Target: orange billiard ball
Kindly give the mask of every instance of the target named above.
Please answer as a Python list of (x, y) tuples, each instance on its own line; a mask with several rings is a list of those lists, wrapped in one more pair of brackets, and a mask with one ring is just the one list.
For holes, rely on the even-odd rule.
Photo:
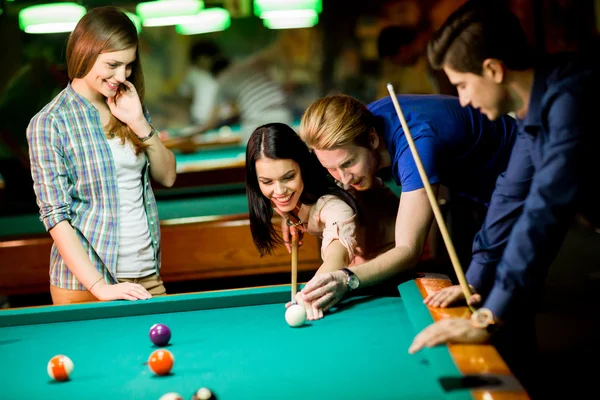
[(148, 360), (148, 365), (151, 371), (158, 375), (165, 375), (169, 374), (174, 364), (174, 357), (172, 353), (168, 350), (164, 349), (159, 349), (152, 352)]
[(47, 368), (48, 375), (53, 379), (57, 381), (64, 381), (68, 380), (71, 373), (74, 367), (72, 360), (68, 357), (64, 355), (57, 355), (52, 357), (48, 363)]

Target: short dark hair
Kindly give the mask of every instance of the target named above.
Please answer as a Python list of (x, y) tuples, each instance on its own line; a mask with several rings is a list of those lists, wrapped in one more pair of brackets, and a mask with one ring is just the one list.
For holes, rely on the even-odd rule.
[(282, 239), (277, 233), (271, 222), (274, 212), (270, 201), (261, 192), (256, 172), (256, 161), (262, 158), (279, 159), (290, 159), (296, 162), (300, 169), (304, 187), (300, 200), (304, 204), (315, 204), (320, 197), (328, 194), (336, 196), (345, 202), (356, 212), (357, 208), (353, 197), (347, 192), (339, 187), (298, 135), (291, 127), (282, 123), (270, 123), (256, 128), (248, 142), (246, 150), (246, 184), (249, 212), (250, 226), (253, 240), (261, 256), (272, 253), (274, 247), (282, 243)]
[(218, 76), (220, 73), (229, 68), (230, 64), (230, 59), (225, 56), (221, 54), (214, 56), (212, 60), (212, 65), (210, 69), (210, 71), (214, 76)]
[(195, 43), (190, 49), (190, 61), (195, 62), (199, 57), (204, 56), (210, 58), (209, 70), (214, 76), (218, 76), (221, 72), (229, 67), (230, 61), (222, 52), (218, 45), (210, 41), (203, 40)]
[(519, 20), (502, 2), (495, 0), (469, 0), (449, 17), (438, 31), (432, 36), (427, 49), (429, 61), (432, 67), (438, 70), (446, 66), (460, 72), (467, 72), (481, 75), (483, 61), (490, 58), (494, 58), (503, 62), (507, 68), (515, 70), (523, 70), (533, 66), (533, 53)]
[(194, 61), (201, 56), (206, 56), (213, 57), (219, 54), (220, 50), (217, 45), (211, 42), (207, 41), (200, 41), (193, 44), (190, 49), (190, 60)]
[(377, 48), (379, 57), (387, 57), (396, 55), (402, 46), (410, 45), (418, 36), (418, 31), (415, 29), (398, 26), (388, 26), (381, 30), (377, 38)]

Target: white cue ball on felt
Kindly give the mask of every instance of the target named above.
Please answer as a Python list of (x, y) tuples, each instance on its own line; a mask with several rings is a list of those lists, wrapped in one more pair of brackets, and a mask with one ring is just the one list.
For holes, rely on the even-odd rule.
[(160, 400), (183, 400), (183, 397), (177, 393), (171, 392), (172, 393), (167, 393), (163, 395), (158, 399)]
[(285, 317), (287, 323), (292, 327), (298, 327), (302, 325), (306, 322), (306, 309), (302, 306), (297, 304), (293, 304), (286, 310)]
[(212, 400), (216, 399), (216, 398), (210, 389), (209, 389), (205, 387), (201, 387), (196, 393), (193, 399), (196, 400)]

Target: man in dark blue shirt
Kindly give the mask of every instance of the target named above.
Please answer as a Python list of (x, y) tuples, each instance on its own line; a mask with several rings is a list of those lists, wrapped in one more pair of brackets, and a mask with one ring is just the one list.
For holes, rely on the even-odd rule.
[[(428, 327), (415, 338), (411, 352), (446, 342), (480, 342), (488, 340), (490, 332), (500, 328), (494, 336), (499, 351), (525, 385), (529, 385), (528, 369), (536, 348), (534, 322), (535, 313), (548, 270), (560, 247), (574, 215), (577, 211), (597, 227), (600, 222), (600, 213), (594, 193), (600, 166), (597, 160), (600, 141), (595, 122), (595, 98), (600, 88), (598, 69), (593, 65), (568, 55), (536, 56), (527, 45), (527, 40), (516, 17), (507, 10), (491, 1), (469, 1), (454, 13), (434, 36), (428, 47), (430, 62), (434, 68), (443, 68), (450, 80), (457, 88), (462, 105), (476, 107), (493, 120), (508, 112), (516, 112), (519, 131), (506, 171), (499, 178), (483, 225), (473, 244), (473, 259), (465, 277), (477, 294), (468, 301), (484, 305), (474, 313), (472, 321), (447, 319)], [(460, 287), (451, 287), (427, 298), (426, 302), (433, 306), (447, 306), (461, 298)]]

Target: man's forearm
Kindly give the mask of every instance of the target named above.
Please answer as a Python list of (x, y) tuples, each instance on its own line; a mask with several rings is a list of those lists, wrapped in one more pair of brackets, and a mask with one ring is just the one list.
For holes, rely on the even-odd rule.
[(361, 282), (361, 286), (371, 286), (385, 281), (400, 273), (408, 271), (415, 267), (420, 258), (421, 254), (409, 247), (405, 246), (398, 246), (363, 264), (357, 265), (350, 268), (358, 277)]

